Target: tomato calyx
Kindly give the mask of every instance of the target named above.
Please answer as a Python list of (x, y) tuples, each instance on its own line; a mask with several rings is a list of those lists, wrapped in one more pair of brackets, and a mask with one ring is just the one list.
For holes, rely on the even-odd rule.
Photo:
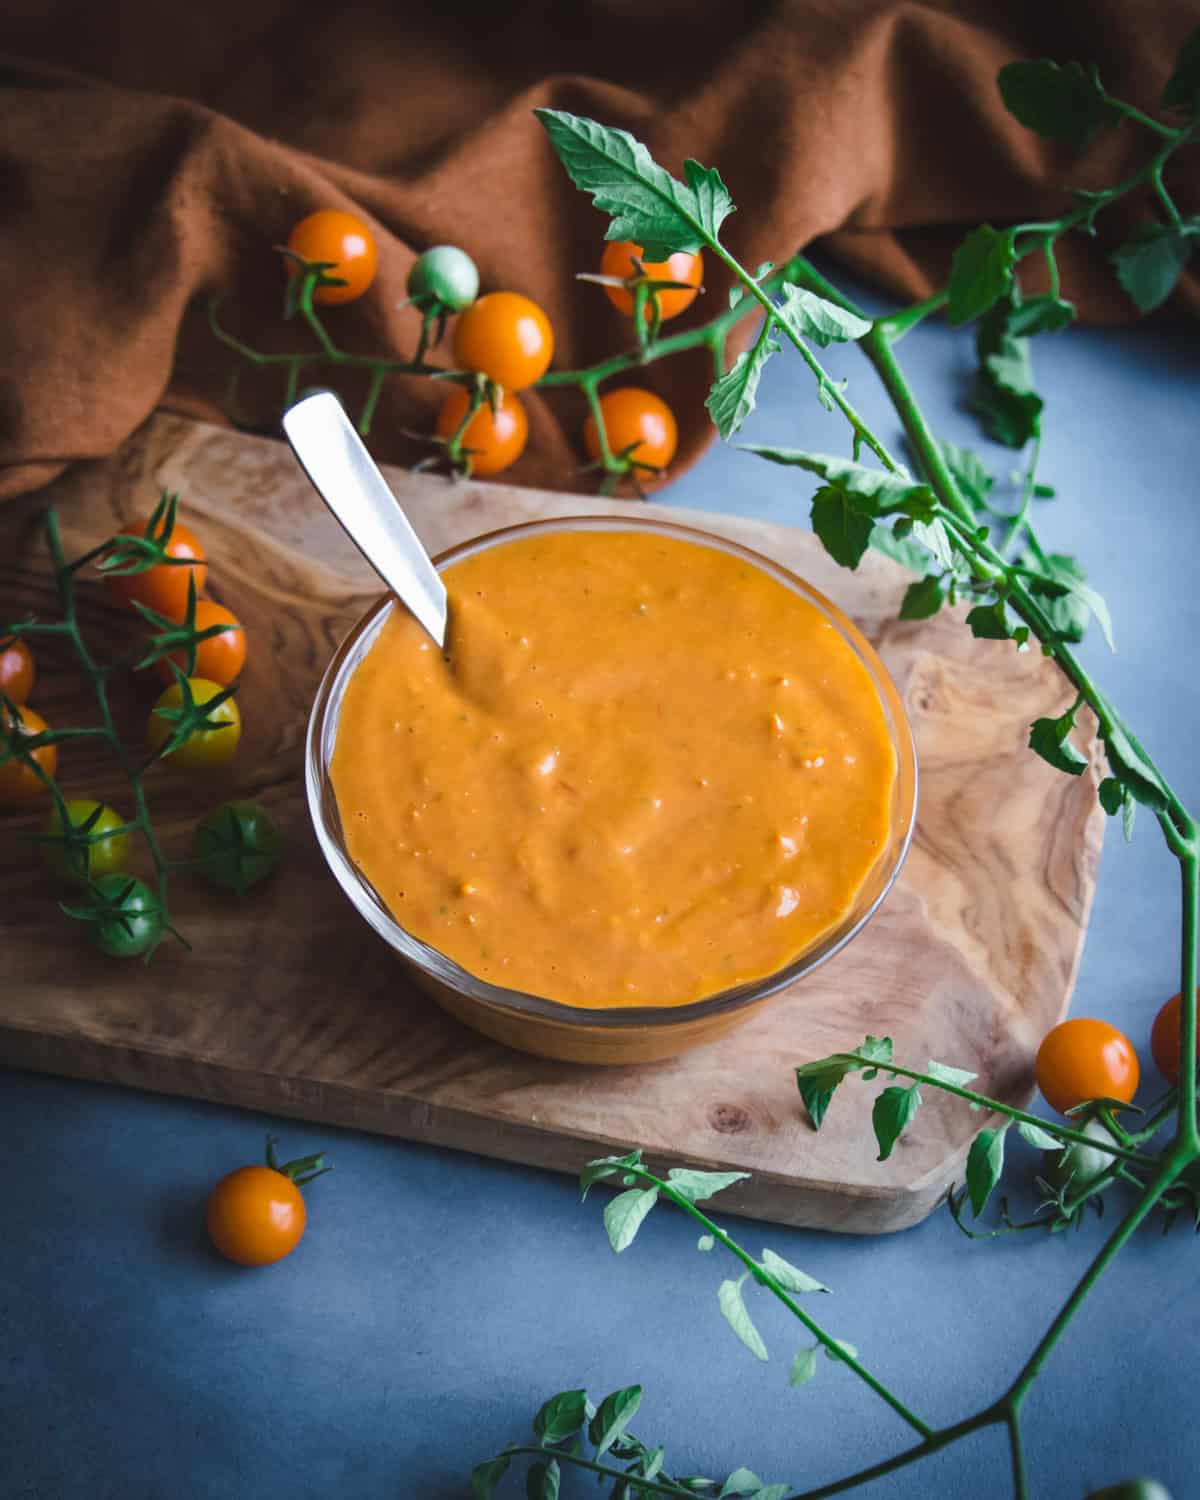
[(193, 683), (199, 679), (192, 679), (172, 661), (168, 661), (180, 695), (179, 706), (156, 705), (150, 717), (162, 719), (172, 726), (171, 733), (150, 756), (147, 764), (157, 759), (165, 759), (181, 747), (194, 735), (205, 735), (232, 729), (233, 724), (216, 716), (216, 710), (237, 692), (236, 684), (225, 686), (202, 702), (195, 697)]
[(184, 654), (183, 672), (188, 678), (196, 675), (197, 648), (200, 643), (232, 631), (240, 632), (244, 629), (240, 624), (220, 623), (197, 629), (196, 618), (198, 601), (194, 573), (188, 578), (188, 600), (183, 620), (176, 622), (137, 600), (132, 601), (135, 608), (147, 622), (155, 627), (157, 632), (147, 643), (148, 651), (135, 665), (134, 670), (141, 670), (162, 661), (178, 670), (179, 663), (167, 660), (179, 651)]
[[(176, 528), (179, 493), (164, 491), (151, 514), (143, 533), (120, 532), (114, 536), (97, 564), (98, 570), (108, 578), (128, 577), (148, 572), (159, 566), (195, 568), (196, 558), (171, 556), (167, 549)], [(194, 574), (188, 579), (194, 586)]]
[(481, 451), (465, 444), (464, 438), (475, 417), (486, 403), (494, 419), (505, 398), (505, 389), (482, 372), (476, 372), (454, 382), (467, 390), (468, 399), (464, 413), (455, 430), (448, 437), (435, 434), (421, 434), (422, 439), (438, 446), (444, 453), (415, 466), (417, 471), (430, 468), (441, 456), (447, 461), (452, 472), (468, 479), (472, 473), (472, 461)]
[(242, 800), (224, 803), (205, 816), (195, 829), (192, 842), (192, 865), (214, 885), (232, 890), (240, 899), (253, 886), (269, 876), (278, 862), (281, 840), (278, 824), (260, 803)]
[(310, 317), (314, 315), (313, 302), (314, 292), (323, 287), (345, 288), (349, 283), (346, 278), (331, 274), (340, 264), (336, 261), (309, 260), (286, 245), (274, 245), (274, 249), (285, 258), (285, 263), (292, 271), (287, 280), (284, 292), (284, 319), (290, 319), (299, 313)]
[(577, 272), (575, 279), (626, 291), (633, 297), (633, 314), (635, 331), (641, 348), (652, 342), (658, 337), (663, 317), (659, 294), (666, 291), (677, 291), (703, 294), (705, 290), (704, 285), (657, 276), (650, 272), (644, 259), (632, 253), (629, 258), (634, 270), (628, 277), (621, 277), (605, 273)]
[(277, 1160), (275, 1149), (276, 1139), (268, 1134), (266, 1138), (265, 1160), (268, 1168), (289, 1179), (296, 1187), (301, 1189), (320, 1176), (333, 1170), (332, 1165), (325, 1162), (323, 1152), (303, 1157), (281, 1164)]
[(63, 802), (61, 806), (52, 808), (41, 833), (25, 835), (28, 841), (42, 845), (51, 871), (70, 880), (90, 884), (93, 859), (92, 850), (104, 845), (105, 863), (117, 869), (126, 857), (130, 834), (139, 831), (139, 824), (124, 821), (106, 804), (94, 802), (80, 820), (76, 822), (76, 815), (87, 803)]
[(176, 937), (189, 951), (191, 946), (176, 929), (166, 921), (161, 903), (148, 886), (136, 876), (112, 873), (87, 882), (87, 900), (83, 905), (58, 904), (65, 915), (89, 926), (93, 942), (111, 956), (125, 957), (140, 956), (147, 962), (167, 932)]

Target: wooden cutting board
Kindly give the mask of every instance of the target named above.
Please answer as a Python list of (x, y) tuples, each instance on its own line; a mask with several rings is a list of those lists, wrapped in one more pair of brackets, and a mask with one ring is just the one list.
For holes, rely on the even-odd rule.
[[(286, 827), (287, 865), (241, 906), (182, 874), (173, 878), (173, 911), (194, 952), (166, 943), (149, 965), (101, 959), (56, 908), (57, 891), (16, 836), (37, 818), (0, 817), (0, 1063), (206, 1099), (434, 1143), (574, 1173), (589, 1157), (641, 1144), (652, 1162), (751, 1171), (753, 1180), (722, 1196), (721, 1208), (791, 1224), (858, 1232), (893, 1231), (921, 1220), (957, 1178), (979, 1117), (946, 1098), (930, 1099), (887, 1163), (876, 1163), (867, 1107), (872, 1086), (852, 1080), (837, 1098), (819, 1135), (806, 1123), (791, 1071), (797, 1063), (855, 1044), (868, 1032), (894, 1037), (897, 1059), (921, 1066), (931, 1057), (979, 1073), (981, 1089), (1012, 1102), (1027, 1098), (1036, 1042), (1065, 1013), (1083, 940), (1103, 833), (1092, 778), (1057, 775), (1024, 748), (1031, 719), (1061, 711), (1070, 696), (1041, 654), (972, 638), (952, 614), (914, 625), (895, 620), (908, 574), (874, 554), (853, 575), (832, 564), (809, 533), (741, 519), (390, 472), (390, 480), (432, 552), (489, 528), (549, 515), (607, 511), (662, 515), (730, 536), (791, 566), (845, 607), (875, 643), (901, 689), (916, 731), (921, 769), (920, 815), (913, 851), (883, 910), (848, 948), (729, 1037), (666, 1064), (601, 1070), (517, 1055), (462, 1028), (411, 987), (388, 949), (361, 922), (326, 871), (307, 822), (300, 759), (309, 701), (336, 643), (378, 590), (372, 575), (319, 502), (282, 444), (174, 418), (156, 417), (111, 461), (83, 465), (41, 494), (0, 510), (0, 620), (55, 610), (39, 519), (50, 501), (57, 505), (69, 557), (148, 511), (163, 487), (177, 490), (210, 555), (210, 592), (234, 608), (248, 628), (249, 660), (240, 700), (247, 732), (229, 776), (204, 782), (156, 769), (147, 791), (169, 851), (183, 856), (194, 818), (235, 791), (262, 799)], [(55, 726), (93, 722), (95, 711), (74, 669), (44, 649), (33, 704)], [(63, 752), (59, 774), (71, 791), (129, 807), (121, 778), (87, 740)], [(97, 584), (81, 588), (81, 621), (100, 641), (130, 628)], [(151, 681), (118, 694), (118, 715), (138, 739), (158, 685)]]

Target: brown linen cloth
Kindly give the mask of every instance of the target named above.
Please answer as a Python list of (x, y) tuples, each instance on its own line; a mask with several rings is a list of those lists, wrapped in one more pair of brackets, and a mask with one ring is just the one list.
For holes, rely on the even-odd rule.
[[(589, 364), (628, 344), (628, 327), (597, 288), (573, 280), (574, 271), (597, 269), (605, 221), (570, 184), (530, 112), (538, 104), (570, 109), (631, 130), (674, 172), (688, 154), (720, 169), (739, 209), (726, 226), (727, 244), (747, 264), (784, 257), (819, 236), (855, 271), (908, 298), (930, 293), (965, 226), (1057, 214), (1067, 201), (1061, 185), (1106, 185), (1145, 157), (1150, 138), (1129, 127), (1100, 137), (1083, 156), (1030, 135), (1004, 112), (994, 81), (1002, 64), (1019, 57), (1096, 60), (1111, 91), (1153, 110), (1181, 40), (1200, 20), (1200, 0), (930, 0), (700, 0), (639, 6), (625, 0), (319, 5), (312, 0), (207, 0), (197, 5), (6, 0), (0, 21), (0, 497), (38, 486), (71, 460), (107, 454), (157, 406), (219, 419), (232, 355), (215, 345), (202, 317), (207, 295), (225, 291), (224, 318), (258, 348), (294, 348), (303, 330), (280, 322), (281, 269), (275, 250), (295, 221), (318, 206), (356, 207), (378, 229), (381, 272), (367, 299), (328, 313), (336, 339), (358, 350), (411, 351), (416, 315), (397, 309), (414, 252), (437, 242), (462, 244), (479, 263), (485, 289), (519, 289), (547, 308), (557, 332), (557, 367)], [(532, 438), (512, 480), (561, 488), (582, 485), (578, 393), (527, 394)], [(1065, 289), (1091, 319), (1131, 315), (1104, 257), (1150, 206), (1142, 203), (1065, 256)], [(707, 355), (695, 351), (635, 377), (669, 398), (681, 421), (679, 468), (694, 460), (712, 434), (702, 403), (711, 374)], [(429, 430), (440, 393), (426, 380), (391, 383), (372, 434), (379, 457), (407, 463), (423, 451), (399, 429)], [(278, 375), (243, 388), (238, 419), (269, 428), (282, 397)], [(676, 328), (709, 317), (724, 303), (727, 279), (710, 264), (707, 290)], [(1175, 177), (1189, 210), (1198, 210), (1196, 150)], [(1194, 275), (1171, 305), (1196, 311), (1200, 295)]]

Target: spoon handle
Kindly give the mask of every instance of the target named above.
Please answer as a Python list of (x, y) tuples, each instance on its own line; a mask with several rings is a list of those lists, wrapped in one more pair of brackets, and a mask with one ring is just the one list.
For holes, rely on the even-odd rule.
[(321, 391), (305, 397), (286, 412), (282, 420), (284, 432), (298, 460), (318, 493), (374, 570), (416, 618), (440, 647), (444, 646), (447, 617), (447, 592), (425, 549), (334, 393)]

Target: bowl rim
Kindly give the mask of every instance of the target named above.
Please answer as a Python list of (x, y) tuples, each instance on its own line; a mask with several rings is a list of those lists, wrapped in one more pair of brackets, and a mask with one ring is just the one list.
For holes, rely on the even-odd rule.
[[(730, 538), (692, 526), (650, 517), (581, 513), (521, 522), (479, 533), (438, 553), (432, 560), (439, 571), (479, 552), (534, 533), (567, 530), (629, 531), (658, 534), (728, 552), (760, 568), (819, 609), (831, 621), (868, 670), (888, 721), (898, 766), (893, 794), (893, 831), (867, 881), (894, 849), (893, 863), (867, 905), (844, 920), (776, 972), (693, 1001), (667, 1006), (581, 1007), (483, 980), (401, 926), (370, 882), (349, 857), (340, 834), (340, 819), (324, 749), (336, 739), (337, 713), (346, 683), (399, 601), (385, 592), (368, 608), (340, 643), (322, 676), (309, 715), (305, 738), (305, 788), (310, 817), (319, 847), (339, 886), (358, 912), (398, 955), (438, 984), (480, 1004), (532, 1020), (578, 1028), (638, 1028), (689, 1023), (756, 1004), (792, 984), (829, 960), (862, 931), (890, 892), (904, 864), (914, 836), (919, 796), (919, 771), (915, 741), (902, 696), (874, 646), (840, 606), (782, 564)], [(902, 821), (898, 846), (895, 839), (896, 816)]]

